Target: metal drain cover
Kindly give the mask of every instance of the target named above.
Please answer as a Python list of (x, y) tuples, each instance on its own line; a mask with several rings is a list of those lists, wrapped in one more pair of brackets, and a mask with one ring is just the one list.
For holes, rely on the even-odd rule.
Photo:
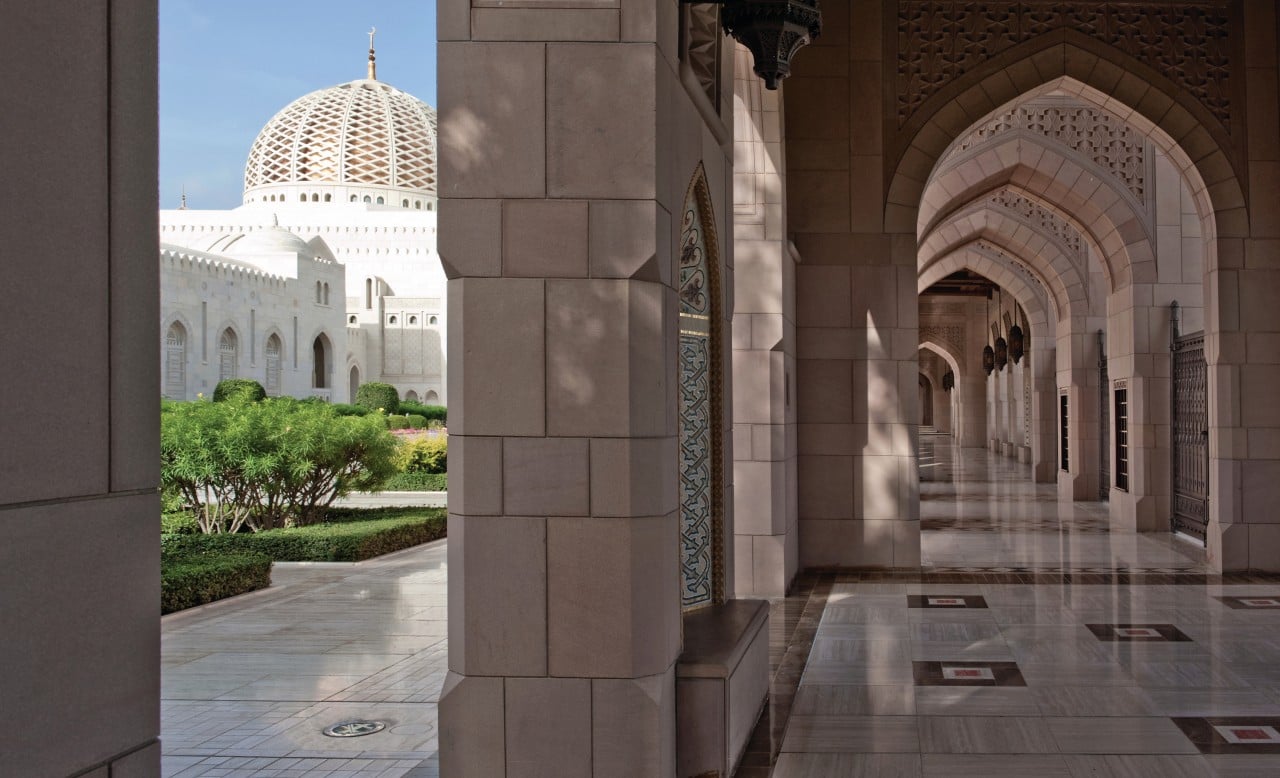
[(323, 734), (327, 736), (342, 738), (370, 735), (385, 729), (386, 723), (381, 721), (371, 720), (350, 720), (333, 725), (323, 730)]

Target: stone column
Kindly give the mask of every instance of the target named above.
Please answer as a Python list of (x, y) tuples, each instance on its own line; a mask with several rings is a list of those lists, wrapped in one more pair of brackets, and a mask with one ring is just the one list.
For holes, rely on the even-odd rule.
[[(729, 233), (729, 129), (718, 143), (680, 79), (674, 4), (647, 0), (568, 8), (525, 3), (507, 6), (444, 0), (439, 3), (440, 161), (440, 251), (449, 279), (451, 486), (449, 494), (449, 670), (440, 703), (443, 775), (667, 776), (675, 772), (675, 663), (681, 649), (678, 501), (677, 270), (685, 193), (700, 162), (705, 167), (720, 238), (725, 316), (731, 311), (732, 267)], [(732, 542), (721, 551), (732, 592)], [(732, 476), (725, 473), (725, 505), (732, 506)], [(732, 539), (732, 511), (726, 508), (725, 533)], [(722, 321), (727, 354), (731, 329)]]
[(783, 596), (799, 567), (796, 488), (795, 317), (795, 280), (796, 254), (786, 232), (782, 102), (779, 92), (766, 90), (761, 80), (753, 74), (750, 53), (740, 45), (735, 47), (734, 110), (734, 257), (736, 274), (733, 352), (734, 394), (733, 398), (735, 511), (735, 589), (739, 595)]
[[(158, 408), (159, 372), (157, 213), (157, 11), (155, 2), (115, 0), (93, 4), (24, 2), (0, 3), (0, 62), (15, 76), (0, 95), (0, 134), (9, 149), (0, 186), (0, 239), (5, 259), (0, 265), (0, 349), (7, 372), (0, 388), (0, 620), (6, 632), (0, 643), (0, 705), (9, 721), (0, 733), (0, 776), (160, 775), (159, 706)], [(53, 407), (76, 408), (74, 413), (50, 412)]]
[(1206, 321), (1210, 419), (1210, 519), (1208, 551), (1211, 563), (1223, 570), (1280, 570), (1280, 517), (1274, 507), (1280, 503), (1280, 403), (1275, 402), (1275, 389), (1280, 383), (1280, 319), (1277, 291), (1280, 287), (1280, 204), (1274, 194), (1280, 184), (1280, 141), (1274, 128), (1280, 125), (1280, 80), (1277, 76), (1278, 25), (1275, 4), (1263, 0), (1246, 0), (1244, 7), (1245, 77), (1249, 133), (1247, 150), (1248, 180), (1248, 210), (1232, 202), (1215, 202), (1217, 239), (1206, 264)]
[(989, 437), (987, 426), (987, 383), (988, 379), (981, 365), (982, 349), (989, 343), (989, 335), (983, 320), (983, 302), (971, 300), (964, 303), (967, 309), (965, 333), (966, 340), (965, 349), (967, 364), (961, 367), (961, 375), (956, 378), (962, 388), (960, 400), (963, 419), (962, 436), (957, 442), (963, 447), (976, 448), (986, 448)]

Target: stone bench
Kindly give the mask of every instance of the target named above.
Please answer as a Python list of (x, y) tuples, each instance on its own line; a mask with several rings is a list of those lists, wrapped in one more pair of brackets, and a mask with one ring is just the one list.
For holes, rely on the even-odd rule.
[(677, 775), (681, 778), (726, 778), (732, 774), (743, 754), (765, 701), (769, 686), (768, 606), (764, 600), (741, 599), (693, 612), (684, 617), (684, 650), (677, 663), (676, 676), (677, 742)]

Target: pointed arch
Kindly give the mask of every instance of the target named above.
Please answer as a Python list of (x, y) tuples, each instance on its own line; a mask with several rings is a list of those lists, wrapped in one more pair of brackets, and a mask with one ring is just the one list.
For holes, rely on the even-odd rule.
[(164, 378), (164, 386), (163, 395), (169, 399), (185, 400), (187, 387), (186, 376), (187, 349), (191, 333), (182, 322), (176, 319), (166, 328), (163, 372)]
[(679, 298), (679, 403), (681, 582), (681, 606), (685, 611), (725, 601), (724, 532), (723, 382), (721, 261), (712, 197), (703, 164), (699, 162), (685, 196), (681, 224), (678, 288)]

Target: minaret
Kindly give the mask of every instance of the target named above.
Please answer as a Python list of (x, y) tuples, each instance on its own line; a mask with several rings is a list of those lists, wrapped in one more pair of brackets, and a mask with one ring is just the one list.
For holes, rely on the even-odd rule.
[(178, 210), (187, 210), (187, 200), (185, 192), (185, 185), (182, 186), (180, 205)]
[(368, 80), (376, 80), (376, 67), (374, 43), (374, 36), (376, 32), (376, 27), (371, 29), (369, 33), (368, 68), (367, 76)]

